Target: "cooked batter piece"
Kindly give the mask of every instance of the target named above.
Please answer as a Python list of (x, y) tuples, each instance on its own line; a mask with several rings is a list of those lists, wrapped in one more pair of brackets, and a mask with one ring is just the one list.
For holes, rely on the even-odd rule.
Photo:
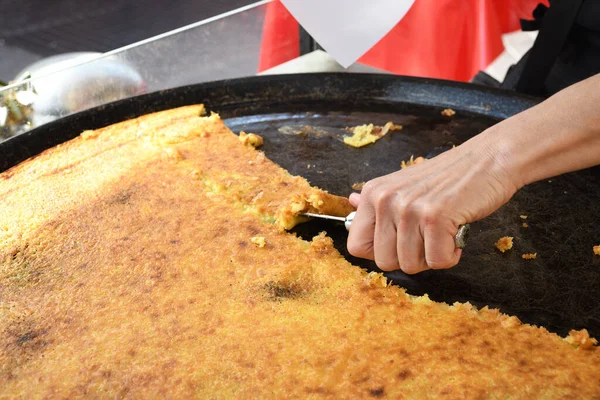
[(501, 252), (503, 253), (507, 251), (508, 250), (512, 249), (513, 245), (513, 237), (505, 236), (498, 239), (498, 240), (495, 244), (496, 248)]
[(424, 159), (426, 158), (419, 156), (415, 158), (414, 155), (411, 155), (410, 159), (406, 161), (404, 160), (401, 161), (401, 169), (404, 169), (409, 167), (420, 163), (426, 160)]
[(367, 124), (358, 126), (351, 128), (347, 128), (352, 132), (352, 136), (344, 136), (344, 143), (353, 147), (362, 147), (375, 142), (384, 136), (390, 131), (398, 131), (402, 129), (402, 125), (397, 125), (390, 121), (383, 126), (376, 126), (372, 124)]

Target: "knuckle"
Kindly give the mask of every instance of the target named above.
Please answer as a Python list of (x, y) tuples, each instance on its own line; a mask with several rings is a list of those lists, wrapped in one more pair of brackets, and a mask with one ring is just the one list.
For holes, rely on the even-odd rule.
[(361, 192), (362, 195), (366, 195), (367, 197), (371, 197), (372, 193), (374, 192), (378, 185), (378, 180), (377, 178), (367, 182), (363, 187), (362, 191)]
[(382, 189), (378, 189), (373, 195), (374, 204), (377, 209), (385, 209), (389, 208), (389, 207), (392, 202), (392, 198), (394, 197), (394, 193), (391, 191)]
[(414, 213), (413, 201), (409, 198), (405, 198), (398, 199), (398, 200), (394, 205), (394, 214), (396, 218), (397, 222), (401, 224), (403, 221), (407, 221)]
[(441, 206), (436, 205), (432, 204), (428, 204), (423, 207), (422, 214), (422, 218), (424, 225), (433, 225), (438, 223), (442, 214)]

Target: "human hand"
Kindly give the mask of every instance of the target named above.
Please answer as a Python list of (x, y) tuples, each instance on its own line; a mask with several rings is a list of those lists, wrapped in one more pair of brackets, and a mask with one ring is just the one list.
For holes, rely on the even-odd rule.
[(415, 273), (428, 269), (450, 268), (458, 263), (462, 251), (455, 248), (454, 237), (459, 225), (475, 221), (489, 215), (509, 200), (516, 191), (526, 184), (564, 173), (600, 164), (600, 73), (565, 89), (539, 104), (499, 123), (461, 145), (434, 158), (397, 172), (368, 182), (360, 195), (352, 194), (349, 201), (358, 209), (351, 227), (347, 244), (349, 252), (358, 257), (373, 259), (382, 270), (402, 269), (405, 273)]
[(358, 209), (350, 231), (347, 245), (350, 254), (358, 257), (375, 260), (378, 267), (385, 271), (400, 269), (407, 273), (417, 273), (424, 270), (450, 268), (458, 263), (463, 250), (455, 248), (454, 237), (460, 225), (475, 221), (489, 215), (509, 200), (519, 187), (513, 179), (504, 159), (497, 154), (492, 146), (495, 127), (480, 138), (475, 138), (434, 158), (388, 175), (371, 180), (364, 187), (361, 194), (353, 193), (349, 200)]

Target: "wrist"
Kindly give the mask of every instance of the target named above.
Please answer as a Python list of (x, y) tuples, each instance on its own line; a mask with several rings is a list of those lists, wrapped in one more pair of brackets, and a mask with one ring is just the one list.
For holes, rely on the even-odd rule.
[(552, 171), (552, 168), (548, 168), (548, 161), (561, 152), (565, 145), (558, 137), (565, 136), (558, 134), (567, 130), (561, 122), (547, 123), (552, 120), (545, 105), (540, 105), (503, 121), (491, 127), (482, 134), (482, 141), (495, 161), (490, 168), (504, 172), (517, 190), (538, 180), (558, 174), (565, 171)]
[(515, 151), (514, 142), (508, 135), (504, 134), (504, 130), (501, 124), (496, 124), (472, 139), (467, 143), (475, 154), (480, 164), (478, 168), (485, 171), (506, 189), (509, 196), (527, 184), (527, 177), (521, 172), (524, 170), (523, 166), (526, 161), (521, 157), (517, 157), (518, 152)]
[(598, 112), (600, 81), (600, 74), (592, 78), (568, 88), (532, 108), (499, 123), (482, 133), (481, 141), (495, 156), (497, 167), (504, 168), (518, 189), (535, 181), (600, 164), (600, 116)]

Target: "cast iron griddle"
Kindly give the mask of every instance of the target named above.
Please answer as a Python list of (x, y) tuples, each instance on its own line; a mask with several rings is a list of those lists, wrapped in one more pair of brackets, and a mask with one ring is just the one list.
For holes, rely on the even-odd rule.
[[(432, 156), (464, 141), (500, 120), (534, 105), (536, 100), (508, 92), (464, 84), (382, 75), (309, 74), (271, 77), (256, 77), (189, 86), (124, 100), (61, 119), (0, 144), (0, 172), (47, 148), (78, 135), (83, 130), (96, 128), (158, 110), (202, 102), (221, 116), (232, 130), (259, 133), (265, 138), (263, 149), (268, 157), (293, 173), (303, 176), (313, 184), (340, 195), (349, 195), (352, 184), (396, 171), (402, 161), (412, 156)], [(449, 302), (468, 301), (478, 306), (488, 305), (563, 335), (573, 328), (587, 328), (593, 336), (600, 336), (600, 306), (596, 298), (600, 284), (600, 257), (592, 255), (592, 246), (600, 243), (600, 229), (596, 228), (600, 209), (600, 169), (594, 168), (535, 183), (522, 189), (508, 204), (486, 219), (473, 223), (469, 243), (458, 266), (450, 270), (425, 272), (411, 277), (398, 271), (386, 275), (413, 294), (428, 294), (433, 300)], [(346, 127), (369, 123), (382, 125), (389, 120), (404, 125), (403, 131), (391, 133), (375, 144), (359, 149), (350, 148), (341, 142)], [(295, 228), (299, 235), (308, 239), (325, 229), (334, 240), (336, 247), (353, 263), (369, 269), (375, 269), (374, 263), (349, 256), (345, 248), (347, 234), (342, 224), (312, 221)], [(514, 249), (502, 255), (493, 244), (500, 236), (515, 236)], [(454, 118), (443, 117), (440, 113), (446, 106), (458, 111)], [(537, 260), (522, 260), (521, 253), (537, 252)], [(527, 215), (528, 228), (523, 228), (520, 215)]]

